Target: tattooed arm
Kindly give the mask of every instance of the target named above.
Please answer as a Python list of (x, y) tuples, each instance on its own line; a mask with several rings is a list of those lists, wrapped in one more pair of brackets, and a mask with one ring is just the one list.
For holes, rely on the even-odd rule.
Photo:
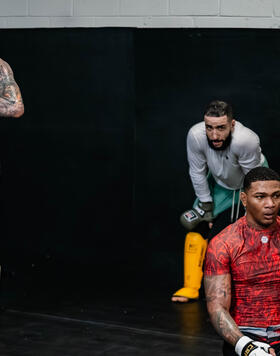
[(218, 334), (222, 336), (224, 340), (234, 346), (236, 343), (243, 335), (240, 331), (237, 325), (230, 315), (229, 310), (231, 303), (231, 274), (221, 274), (223, 275), (207, 276), (204, 277), (204, 281), (208, 312), (210, 316), (212, 323)]
[(0, 60), (0, 117), (13, 117), (17, 118), (23, 115), (24, 111), (24, 107), (23, 102), (21, 95), (20, 89), (15, 81), (12, 70), (8, 63), (1, 59)]

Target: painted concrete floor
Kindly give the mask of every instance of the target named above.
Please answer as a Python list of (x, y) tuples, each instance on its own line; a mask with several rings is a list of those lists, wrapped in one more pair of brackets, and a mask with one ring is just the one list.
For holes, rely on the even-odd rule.
[(0, 356), (18, 356), (24, 355), (33, 356), (72, 356), (106, 355), (110, 356), (125, 355), (197, 356), (203, 354), (219, 356), (221, 352), (222, 342), (211, 326), (203, 297), (198, 301), (185, 304), (175, 304), (170, 301), (170, 289), (153, 290), (134, 287), (128, 290), (116, 289), (112, 290), (103, 288), (94, 291), (81, 288), (75, 290), (61, 286), (50, 290), (26, 289), (2, 288), (1, 302), (2, 308), (0, 315)]

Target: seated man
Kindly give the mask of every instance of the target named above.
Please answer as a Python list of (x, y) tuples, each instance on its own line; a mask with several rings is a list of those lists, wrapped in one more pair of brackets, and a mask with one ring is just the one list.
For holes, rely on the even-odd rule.
[(251, 356), (280, 355), (280, 218), (278, 214), (280, 207), (280, 176), (270, 168), (264, 167), (257, 167), (247, 173), (244, 180), (244, 192), (241, 192), (241, 200), (246, 210), (246, 215), (227, 227), (210, 241), (206, 255), (204, 275), (204, 283), (208, 310), (212, 323), (216, 330), (224, 339), (223, 355), (228, 356), (237, 354), (241, 356)]

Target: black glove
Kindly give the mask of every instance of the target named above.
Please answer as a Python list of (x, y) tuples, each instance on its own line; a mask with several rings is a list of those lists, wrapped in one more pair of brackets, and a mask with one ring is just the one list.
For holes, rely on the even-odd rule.
[(211, 222), (213, 219), (213, 213), (212, 213), (214, 206), (213, 202), (201, 202), (199, 201), (197, 206), (194, 207), (194, 208), (183, 213), (180, 218), (180, 221), (185, 228), (189, 231), (193, 231), (193, 230), (200, 222), (204, 221)]

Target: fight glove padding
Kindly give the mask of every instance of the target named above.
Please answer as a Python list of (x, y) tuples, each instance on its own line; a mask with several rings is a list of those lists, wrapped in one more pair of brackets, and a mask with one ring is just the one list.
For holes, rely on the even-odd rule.
[(240, 356), (265, 356), (270, 355), (269, 350), (271, 347), (269, 344), (257, 341), (255, 341), (250, 338), (246, 336), (242, 336), (238, 341), (235, 346), (235, 352)]
[(185, 228), (189, 231), (193, 231), (193, 230), (200, 222), (204, 221), (211, 222), (213, 218), (213, 214), (212, 213), (214, 206), (213, 202), (201, 202), (199, 201), (197, 206), (190, 210), (186, 211), (181, 215), (180, 220), (180, 221)]

